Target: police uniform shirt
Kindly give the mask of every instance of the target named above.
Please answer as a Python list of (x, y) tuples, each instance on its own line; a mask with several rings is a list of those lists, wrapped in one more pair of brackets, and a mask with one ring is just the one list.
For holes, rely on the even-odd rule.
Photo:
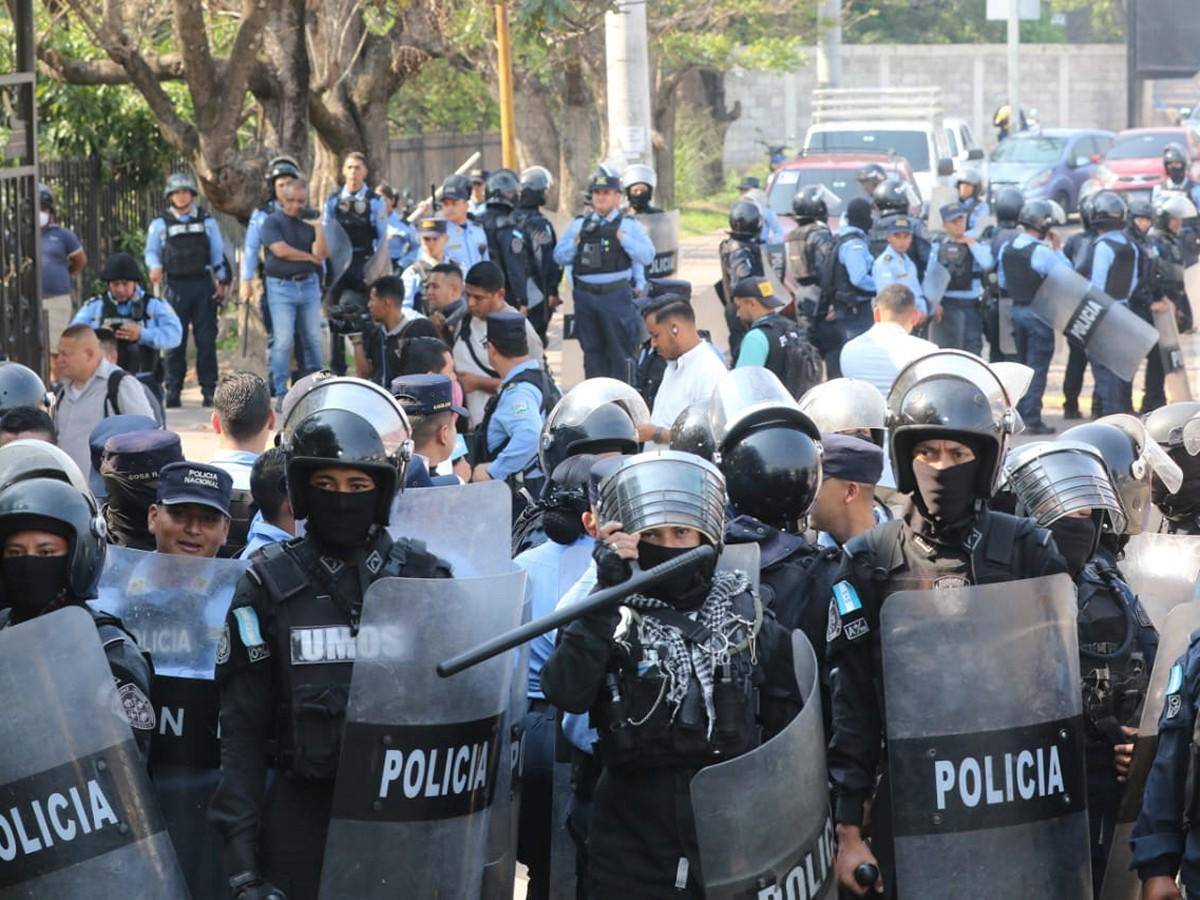
[[(718, 349), (707, 340), (701, 339), (695, 347), (683, 354), (677, 359), (668, 361), (657, 393), (654, 398), (651, 421), (657, 427), (669, 430), (682, 411), (693, 404), (708, 402), (716, 385), (727, 373), (724, 359)], [(651, 442), (644, 446), (645, 451), (669, 449), (669, 445)]]
[(446, 231), (448, 239), (445, 249), (445, 260), (455, 262), (465, 275), (475, 263), (489, 259), (486, 233), (481, 225), (469, 218), (461, 225), (446, 219)]
[(967, 210), (967, 223), (966, 234), (974, 238), (980, 238), (988, 223), (991, 212), (989, 204), (984, 200), (977, 198), (973, 198), (960, 204)]
[[(957, 299), (974, 300), (982, 299), (982, 274), (991, 270), (994, 263), (993, 255), (990, 246), (986, 243), (978, 240), (968, 246), (973, 259), (974, 276), (969, 290), (955, 290), (947, 289), (943, 296)], [(937, 259), (944, 240), (938, 240), (932, 244), (931, 259)]]
[[(488, 363), (486, 337), (487, 325), (486, 320), (467, 315), (467, 329), (455, 341), (452, 350), (453, 361), (456, 372), (492, 378), (498, 377), (497, 372), (483, 369)], [(466, 392), (465, 400), (472, 426), (478, 426), (482, 421), (485, 407), (492, 394), (482, 390)], [(543, 357), (543, 345), (532, 325), (526, 321), (526, 334), (530, 358), (540, 364)]]
[[(148, 295), (139, 285), (133, 298), (114, 305), (119, 316), (132, 318), (134, 302), (139, 298), (149, 298), (144, 307), (149, 318), (137, 323), (141, 329), (137, 344), (164, 352), (177, 347), (182, 339), (182, 327), (179, 317), (171, 305), (160, 298)], [(105, 293), (91, 298), (79, 309), (71, 320), (71, 324), (85, 324), (97, 330), (103, 325)]]
[(861, 240), (848, 240), (838, 248), (838, 260), (846, 270), (850, 282), (860, 290), (872, 294), (877, 292), (872, 270), (874, 261), (871, 255), (867, 239), (866, 233), (857, 227), (845, 224), (839, 234), (856, 234)]
[(322, 225), (327, 227), (331, 221), (335, 219), (338, 204), (342, 200), (366, 200), (368, 205), (368, 213), (375, 226), (376, 234), (376, 243), (386, 241), (388, 236), (387, 215), (383, 199), (370, 191), (365, 184), (357, 192), (350, 192), (343, 186), (340, 191), (333, 194), (326, 200), (322, 221)]
[[(543, 395), (533, 384), (519, 383), (503, 391), (489, 423), (486, 438), (489, 451), (499, 447), (507, 438), (507, 445), (487, 466), (489, 476), (496, 481), (522, 473), (536, 477), (541, 473), (537, 463), (543, 419), (541, 410)], [(530, 359), (515, 366), (504, 378), (501, 384), (507, 384), (524, 371), (536, 371), (542, 366), (538, 360)]]
[(1129, 292), (1126, 296), (1112, 298), (1126, 303), (1136, 290), (1138, 281), (1137, 275), (1139, 251), (1139, 247), (1120, 231), (1109, 231), (1096, 239), (1093, 254), (1093, 262), (1090, 283), (1101, 291), (1105, 290), (1110, 269), (1116, 257), (1112, 244), (1127, 244), (1132, 248), (1134, 256), (1133, 269)]
[(916, 298), (918, 308), (922, 314), (928, 314), (928, 308), (919, 279), (915, 263), (905, 254), (901, 254), (889, 245), (873, 262), (871, 274), (877, 292), (894, 283), (902, 284), (910, 289)]
[(264, 206), (257, 208), (253, 211), (249, 220), (243, 245), (243, 252), (241, 266), (241, 280), (246, 283), (256, 279), (262, 245), (261, 240), (261, 227), (269, 214), (279, 209), (278, 204), (273, 200)]
[[(161, 215), (152, 220), (148, 229), (144, 254), (145, 265), (151, 270), (163, 268), (162, 255), (166, 238), (166, 222)], [(204, 220), (205, 233), (209, 246), (209, 266), (214, 273), (219, 273), (224, 265), (224, 253), (223, 242), (215, 216), (209, 215)], [(193, 204), (185, 214), (173, 211), (181, 222), (187, 224), (196, 214), (196, 208)]]
[(404, 218), (400, 211), (395, 210), (387, 217), (387, 229), (389, 254), (394, 266), (402, 269), (413, 263), (417, 258), (420, 251), (421, 243), (415, 228)]
[[(657, 252), (643, 225), (627, 215), (621, 222), (619, 229), (619, 240), (622, 248), (629, 257), (632, 264), (651, 265)], [(578, 240), (583, 224), (590, 218), (612, 223), (621, 212), (615, 209), (602, 218), (595, 211), (575, 218), (555, 247), (553, 255), (555, 262), (564, 267), (573, 265)], [(608, 284), (633, 278), (632, 267), (620, 271), (574, 276), (575, 280), (585, 284)]]
[(1055, 250), (1040, 241), (1028, 232), (1022, 231), (1010, 242), (1002, 247), (996, 265), (1000, 287), (1007, 290), (1003, 261), (1006, 253), (1024, 248), (1031, 243), (1035, 243), (1039, 245), (1032, 253), (1030, 261), (1031, 268), (1041, 276), (1046, 277), (1058, 265), (1071, 265), (1063, 252)]

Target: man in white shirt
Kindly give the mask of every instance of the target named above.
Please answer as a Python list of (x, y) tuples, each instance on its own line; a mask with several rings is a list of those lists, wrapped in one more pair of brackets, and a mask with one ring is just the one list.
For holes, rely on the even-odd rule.
[(862, 334), (846, 343), (841, 350), (840, 362), (842, 374), (847, 377), (862, 379), (872, 383), (886, 398), (899, 371), (911, 361), (937, 350), (937, 346), (931, 342), (911, 335), (911, 331), (921, 320), (914, 293), (903, 284), (892, 283), (879, 292), (874, 301), (874, 317), (876, 324)]
[(696, 327), (694, 310), (687, 300), (679, 298), (646, 307), (644, 319), (653, 347), (667, 362), (661, 383), (654, 400), (650, 422), (639, 426), (639, 439), (646, 443), (645, 450), (669, 449), (671, 427), (682, 412), (692, 404), (708, 402), (716, 384), (727, 372), (723, 358), (717, 348), (701, 337)]

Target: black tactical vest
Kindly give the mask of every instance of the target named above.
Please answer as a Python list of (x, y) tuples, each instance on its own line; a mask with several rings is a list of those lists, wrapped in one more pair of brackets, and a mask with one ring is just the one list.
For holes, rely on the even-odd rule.
[(871, 292), (862, 290), (851, 282), (848, 270), (841, 260), (840, 255), (843, 246), (853, 241), (866, 241), (862, 234), (855, 232), (848, 232), (838, 236), (831, 251), (832, 259), (830, 269), (832, 276), (832, 299), (837, 306), (846, 307), (857, 311), (859, 303), (874, 296)]
[[(148, 311), (150, 296), (146, 294), (128, 301), (130, 310), (128, 314), (123, 314), (108, 292), (102, 295), (101, 326), (115, 331), (121, 322), (135, 322), (142, 326), (152, 319)], [(117, 340), (117, 366), (129, 373), (154, 372), (160, 360), (160, 351), (136, 341)]]
[(777, 313), (772, 313), (761, 317), (750, 326), (750, 330), (760, 330), (765, 334), (768, 344), (768, 354), (764, 366), (779, 378), (782, 383), (787, 384), (786, 354), (785, 343), (794, 336), (799, 341), (796, 325)]
[(744, 240), (730, 236), (721, 242), (718, 249), (721, 266), (722, 282), (725, 298), (728, 304), (733, 304), (733, 289), (737, 282), (744, 278), (764, 275), (760, 243)]
[(1011, 244), (1005, 248), (1001, 262), (1007, 291), (1017, 305), (1026, 305), (1032, 302), (1045, 277), (1035, 271), (1032, 266), (1032, 256), (1039, 244), (1034, 240), (1019, 249)]
[(334, 217), (346, 232), (351, 244), (355, 264), (363, 263), (372, 254), (377, 234), (376, 226), (371, 215), (371, 196), (368, 191), (364, 196), (350, 198), (337, 193), (334, 208)]
[(968, 244), (945, 240), (940, 245), (938, 255), (938, 261), (946, 269), (950, 276), (950, 281), (946, 290), (966, 292), (972, 289), (974, 278), (974, 257)]
[(163, 270), (168, 277), (193, 277), (203, 275), (207, 272), (210, 259), (210, 243), (204, 226), (208, 215), (202, 208), (195, 207), (187, 222), (181, 220), (170, 207), (161, 214), (166, 226), (162, 254)]
[(1107, 295), (1117, 300), (1128, 300), (1133, 286), (1138, 254), (1133, 245), (1127, 237), (1125, 241), (1110, 241), (1106, 240), (1108, 234), (1117, 234), (1121, 232), (1106, 232), (1095, 239), (1089, 247), (1085, 258), (1079, 269), (1081, 275), (1090, 279), (1093, 270), (1095, 253), (1100, 242), (1106, 242), (1113, 251), (1114, 257), (1107, 274), (1104, 291)]
[[(536, 387), (542, 398), (540, 410), (543, 422), (561, 398), (561, 394), (543, 368), (527, 369), (503, 384), (496, 394), (489, 398), (485, 406), (483, 418), (477, 431), (481, 436), (478, 449), (479, 462), (490, 462), (501, 454), (511, 439), (507, 437), (495, 448), (487, 448), (487, 440), (488, 428), (503, 395), (518, 384), (525, 383)], [(535, 456), (530, 468), (538, 466), (538, 460)]]
[(586, 216), (581, 224), (572, 270), (576, 276), (615, 273), (632, 268), (632, 261), (620, 243), (617, 234), (624, 217), (622, 213), (610, 222), (601, 220), (595, 215)]

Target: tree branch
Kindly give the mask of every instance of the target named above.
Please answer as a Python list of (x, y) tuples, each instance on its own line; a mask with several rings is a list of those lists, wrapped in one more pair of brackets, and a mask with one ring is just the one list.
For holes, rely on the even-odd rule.
[(180, 47), (198, 125), (202, 132), (210, 131), (215, 114), (224, 95), (218, 84), (216, 70), (210, 50), (207, 24), (201, 0), (173, 0), (172, 29), (176, 45)]
[[(94, 86), (128, 84), (130, 80), (128, 72), (117, 63), (110, 59), (84, 60), (67, 58), (56, 48), (39, 45), (37, 49), (37, 57), (42, 64), (41, 71), (54, 80), (69, 84)], [(150, 55), (144, 58), (147, 66), (158, 81), (176, 81), (184, 79), (183, 59), (178, 53)]]
[(221, 81), (222, 87), (216, 97), (218, 104), (213, 126), (221, 132), (236, 130), (236, 124), (240, 118), (243, 99), (253, 72), (258, 64), (257, 51), (263, 29), (268, 17), (268, 2), (264, 0), (246, 0), (242, 20), (230, 51), (229, 60)]

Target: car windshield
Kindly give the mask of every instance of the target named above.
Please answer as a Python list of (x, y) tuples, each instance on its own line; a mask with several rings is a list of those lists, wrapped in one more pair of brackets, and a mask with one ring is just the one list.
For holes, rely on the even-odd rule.
[(1179, 132), (1153, 132), (1132, 134), (1119, 137), (1105, 156), (1109, 160), (1116, 160), (1161, 157), (1164, 147), (1171, 142), (1183, 144), (1184, 140)]
[[(813, 185), (824, 185), (838, 197), (842, 209), (852, 198), (863, 195), (856, 179), (858, 168), (805, 168), (780, 169), (771, 186), (768, 198), (770, 209), (777, 214), (792, 215), (792, 199), (799, 189)], [(830, 207), (831, 214), (837, 211)]]
[(991, 161), (996, 162), (1027, 163), (1038, 163), (1049, 164), (1058, 160), (1067, 142), (1066, 138), (1048, 137), (1041, 136), (1008, 138), (1001, 142), (992, 152)]
[(813, 134), (807, 148), (809, 152), (863, 152), (880, 153), (890, 151), (907, 159), (914, 171), (927, 171), (931, 168), (927, 134), (921, 131), (820, 131)]

